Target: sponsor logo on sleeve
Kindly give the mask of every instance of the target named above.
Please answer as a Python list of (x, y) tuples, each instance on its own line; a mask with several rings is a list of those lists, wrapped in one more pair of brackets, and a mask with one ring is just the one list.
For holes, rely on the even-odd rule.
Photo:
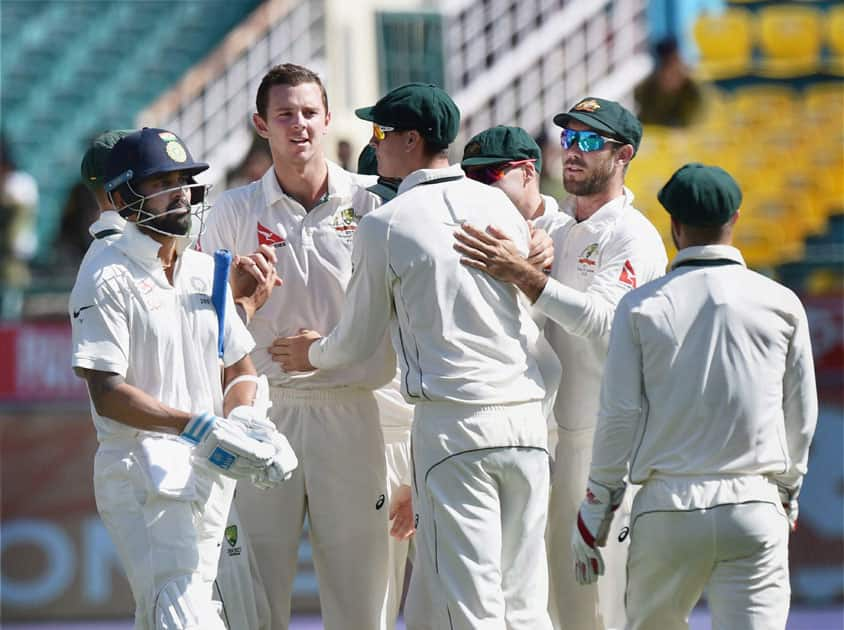
[(636, 273), (629, 259), (624, 262), (619, 278), (620, 282), (627, 285), (632, 288), (636, 288), (637, 286)]
[(259, 245), (268, 245), (277, 248), (286, 246), (287, 244), (286, 240), (281, 236), (275, 233), (269, 228), (263, 225), (259, 222), (257, 222), (257, 236)]

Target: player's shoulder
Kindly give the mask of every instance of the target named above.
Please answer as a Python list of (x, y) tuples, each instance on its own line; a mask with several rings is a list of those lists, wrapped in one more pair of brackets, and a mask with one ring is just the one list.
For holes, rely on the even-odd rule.
[(265, 176), (260, 179), (244, 185), (223, 191), (213, 202), (209, 211), (209, 217), (218, 213), (227, 214), (241, 214), (252, 210), (256, 211), (263, 206), (263, 189)]
[(108, 294), (112, 295), (119, 291), (131, 275), (128, 258), (120, 249), (112, 246), (102, 246), (88, 252), (79, 268), (71, 294), (71, 303), (75, 302), (78, 298), (83, 299)]
[(326, 164), (328, 172), (329, 186), (335, 193), (344, 195), (353, 196), (358, 190), (366, 188), (373, 185), (377, 182), (377, 176), (360, 174), (351, 172), (344, 169), (339, 165), (330, 160), (326, 160)]

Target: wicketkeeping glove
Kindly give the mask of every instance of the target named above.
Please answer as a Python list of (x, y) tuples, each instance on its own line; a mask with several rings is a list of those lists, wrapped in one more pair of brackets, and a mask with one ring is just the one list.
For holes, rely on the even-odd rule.
[(799, 512), (798, 497), (799, 489), (793, 490), (778, 484), (778, 491), (781, 502), (786, 514), (791, 532), (796, 532)]
[(229, 419), (244, 426), (248, 435), (263, 442), (270, 443), (274, 448), (274, 454), (270, 465), (252, 475), (252, 483), (262, 489), (270, 489), (291, 478), (294, 471), (298, 466), (298, 460), (286, 437), (276, 429), (275, 425), (255, 407), (249, 406), (238, 406), (229, 413)]
[(604, 562), (598, 547), (605, 546), (614, 511), (620, 506), (625, 488), (613, 490), (590, 481), (587, 486), (586, 497), (580, 506), (576, 522), (573, 528), (571, 542), (575, 563), (574, 570), (576, 579), (580, 585), (595, 583), (599, 576), (604, 574)]
[(225, 475), (237, 479), (249, 479), (268, 467), (273, 461), (276, 449), (271, 443), (258, 440), (248, 434), (245, 428), (239, 423), (208, 413), (204, 413), (192, 418), (181, 433), (181, 437), (195, 445), (194, 456)]

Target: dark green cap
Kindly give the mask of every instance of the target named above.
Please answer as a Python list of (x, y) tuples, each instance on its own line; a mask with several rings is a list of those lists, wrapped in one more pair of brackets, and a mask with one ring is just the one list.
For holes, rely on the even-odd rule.
[(471, 138), (465, 146), (461, 166), (466, 167), (482, 166), (523, 160), (534, 159), (537, 172), (541, 172), (542, 162), (540, 148), (533, 138), (523, 129), (519, 127), (503, 126), (496, 126), (479, 133)]
[(427, 140), (438, 145), (446, 146), (452, 143), (458, 134), (460, 122), (460, 113), (455, 103), (444, 90), (434, 85), (419, 83), (410, 83), (394, 89), (377, 101), (375, 105), (355, 110), (356, 115), (362, 119), (400, 130), (416, 130)]
[(373, 146), (369, 144), (366, 144), (360, 153), (357, 162), (357, 173), (364, 175), (377, 175), (377, 160), (375, 150)]
[(659, 192), (657, 198), (670, 215), (684, 225), (705, 227), (725, 225), (741, 206), (742, 194), (737, 183), (729, 173), (717, 166), (708, 166), (698, 163), (689, 163), (677, 170)]
[(93, 139), (83, 157), (80, 168), (82, 180), (90, 190), (102, 187), (105, 182), (106, 167), (111, 149), (119, 140), (133, 132), (133, 130), (110, 130), (102, 133)]
[(553, 118), (553, 122), (560, 127), (565, 127), (570, 120), (576, 120), (602, 134), (632, 145), (637, 152), (642, 136), (642, 125), (636, 116), (617, 102), (594, 97), (586, 97), (573, 106), (568, 112), (558, 114)]

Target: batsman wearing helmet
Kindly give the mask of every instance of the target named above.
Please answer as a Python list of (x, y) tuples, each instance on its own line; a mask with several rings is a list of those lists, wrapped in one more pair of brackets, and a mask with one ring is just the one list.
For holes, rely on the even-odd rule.
[(225, 627), (211, 596), (223, 532), (236, 479), (246, 479), (268, 488), (282, 482), (296, 466), (296, 459), (282, 435), (251, 422), (256, 375), (248, 354), (255, 343), (237, 317), (224, 318), (222, 351), (223, 377), (221, 382), (218, 349), (218, 317), (211, 302), (213, 259), (188, 248), (193, 214), (202, 222), (205, 188), (192, 179), (209, 165), (194, 161), (181, 139), (167, 130), (143, 128), (120, 139), (108, 154), (105, 187), (115, 208), (127, 221), (122, 234), (108, 247), (101, 248), (80, 271), (69, 302), (73, 339), (72, 367), (88, 386), (99, 444), (94, 464), (94, 488), (99, 513), (115, 544), (130, 583), (136, 605), (135, 630), (219, 630)]

